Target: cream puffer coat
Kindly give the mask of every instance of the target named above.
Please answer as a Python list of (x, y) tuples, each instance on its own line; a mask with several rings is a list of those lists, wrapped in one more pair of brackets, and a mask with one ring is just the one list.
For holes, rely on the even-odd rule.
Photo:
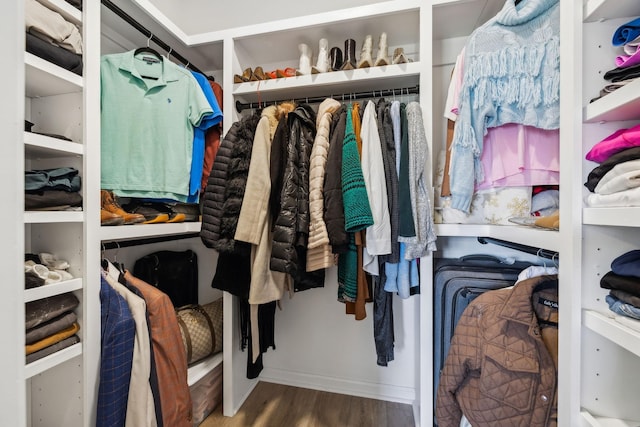
[(441, 374), (436, 401), (436, 416), (439, 427), (458, 427), (463, 413), (474, 427), (555, 427), (557, 422), (557, 326), (540, 327), (557, 321), (558, 309), (557, 275), (536, 277), (524, 280), (513, 287), (488, 292), (475, 299), (465, 310), (456, 327), (452, 343)]
[(330, 144), (329, 137), (332, 115), (342, 105), (337, 101), (328, 97), (320, 104), (316, 120), (317, 129), (311, 153), (309, 179), (309, 205), (310, 217), (306, 272), (314, 271), (334, 266), (334, 259), (329, 241), (326, 225), (324, 221), (324, 196), (323, 191), (327, 160)]
[(235, 236), (235, 240), (252, 243), (251, 256), (251, 281), (249, 295), (249, 304), (263, 304), (281, 299), (285, 291), (291, 287), (290, 275), (274, 271), (269, 268), (272, 248), (271, 224), (268, 206), (271, 189), (271, 180), (264, 177), (269, 177), (271, 143), (281, 118), (286, 121), (285, 116), (294, 109), (295, 105), (288, 103), (284, 103), (277, 106), (271, 106), (264, 109), (256, 130), (246, 187)]

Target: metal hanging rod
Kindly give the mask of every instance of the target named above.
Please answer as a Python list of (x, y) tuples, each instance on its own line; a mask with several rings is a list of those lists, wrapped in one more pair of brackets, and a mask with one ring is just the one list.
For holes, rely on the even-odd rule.
[(164, 236), (145, 238), (134, 239), (114, 241), (106, 242), (102, 242), (101, 245), (102, 250), (117, 249), (127, 247), (143, 245), (155, 243), (164, 242), (187, 239), (197, 237), (199, 237), (199, 233), (186, 233), (184, 234), (168, 235)]
[(489, 237), (478, 237), (477, 239), (479, 243), (484, 244), (492, 243), (501, 246), (517, 250), (526, 253), (532, 254), (537, 256), (555, 261), (557, 264), (559, 261), (559, 253), (545, 249), (533, 247), (521, 244), (503, 240)]
[(187, 68), (204, 75), (204, 73), (170, 46), (156, 36), (149, 30), (109, 0), (101, 0), (101, 3), (118, 16), (149, 39), (149, 41), (152, 41), (169, 54), (181, 62)]
[(241, 112), (244, 110), (249, 109), (262, 108), (263, 106), (281, 103), (283, 102), (306, 103), (319, 103), (330, 97), (337, 100), (349, 101), (379, 97), (415, 94), (419, 94), (419, 86), (414, 86), (414, 87), (387, 89), (353, 93), (335, 94), (325, 96), (309, 97), (271, 101), (267, 102), (245, 103), (236, 100), (236, 108), (237, 112)]

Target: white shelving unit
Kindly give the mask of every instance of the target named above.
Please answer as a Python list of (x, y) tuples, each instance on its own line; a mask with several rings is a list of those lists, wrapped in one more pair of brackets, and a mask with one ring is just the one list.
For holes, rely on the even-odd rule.
[[(98, 262), (101, 242), (199, 233), (200, 223), (100, 227), (98, 222), (100, 153), (99, 52), (110, 53), (142, 46), (147, 39), (105, 16), (97, 2), (86, 2), (81, 13), (62, 0), (41, 0), (82, 27), (85, 38), (85, 78), (76, 75), (24, 52), (22, 39), (8, 45), (0, 86), (10, 99), (0, 117), (5, 140), (25, 143), (8, 145), (0, 158), (0, 175), (6, 183), (16, 181), (26, 167), (56, 167), (68, 161), (83, 171), (84, 212), (23, 212), (20, 183), (17, 196), (8, 195), (8, 204), (20, 208), (0, 211), (0, 230), (13, 252), (4, 257), (13, 284), (0, 311), (3, 324), (16, 324), (24, 315), (23, 302), (70, 291), (81, 299), (81, 343), (31, 364), (24, 363), (22, 330), (7, 337), (8, 344), (20, 350), (4, 352), (0, 358), (6, 371), (6, 386), (0, 386), (0, 412), (6, 425), (94, 425), (99, 348)], [(561, 307), (559, 379), (559, 426), (630, 427), (640, 423), (640, 411), (631, 398), (639, 364), (640, 334), (611, 318), (598, 282), (614, 257), (637, 246), (640, 236), (640, 208), (582, 208), (586, 189), (581, 185), (593, 164), (576, 162), (597, 139), (620, 127), (640, 122), (640, 86), (637, 81), (591, 104), (588, 100), (598, 93), (604, 72), (611, 68), (603, 59), (614, 51), (607, 47), (615, 26), (640, 15), (637, 0), (587, 0), (583, 2), (561, 1), (561, 204), (563, 208), (559, 232), (512, 226), (437, 224), (436, 231), (443, 242), (467, 242), (480, 235), (561, 252), (560, 300), (575, 302)], [(441, 114), (448, 75), (457, 54), (472, 31), (501, 10), (505, 0), (395, 0), (198, 34), (181, 27), (178, 8), (161, 15), (161, 1), (135, 0), (122, 5), (140, 21), (173, 46), (184, 45), (188, 56), (204, 70), (217, 72), (215, 79), (224, 83), (225, 134), (240, 115), (232, 108), (236, 102), (258, 102), (372, 91), (419, 86), (432, 163), (444, 143), (445, 124)], [(421, 260), (422, 295), (393, 307), (405, 327), (394, 363), (384, 370), (361, 362), (372, 355), (369, 320), (356, 324), (336, 313), (324, 331), (316, 326), (336, 309), (331, 283), (324, 289), (299, 294), (278, 313), (278, 351), (267, 353), (262, 378), (288, 384), (413, 403), (417, 425), (432, 426), (432, 341), (431, 296), (432, 258)], [(356, 57), (365, 35), (372, 34), (375, 48), (380, 31), (388, 32), (390, 54), (395, 47), (404, 47), (414, 63), (233, 85), (233, 76), (248, 67), (262, 66), (264, 70), (298, 66), (297, 43), (305, 42), (316, 52), (319, 38), (327, 37), (330, 45), (342, 48), (347, 38), (356, 40)], [(245, 378), (246, 354), (238, 351), (234, 299), (225, 294), (224, 352), (189, 368), (189, 384), (193, 384), (224, 361), (224, 414), (234, 415), (256, 383)], [(57, 249), (47, 243), (62, 242), (61, 255), (75, 263), (74, 280), (32, 290), (23, 290), (22, 252)], [(10, 41), (23, 31), (23, 4), (9, 2), (1, 19), (0, 32)], [(204, 263), (215, 265), (215, 254), (202, 248), (197, 238), (172, 243), (171, 248), (196, 248)], [(144, 247), (118, 249), (118, 256), (129, 265), (144, 252), (168, 247), (157, 243)], [(32, 118), (43, 132), (68, 134), (73, 142), (23, 132), (22, 119)], [(295, 347), (305, 340), (311, 327), (317, 341), (333, 343), (326, 353)], [(335, 363), (335, 348), (349, 348), (343, 365)], [(350, 342), (337, 341), (326, 334), (339, 329)], [(202, 291), (209, 288), (211, 269), (202, 275)], [(223, 59), (218, 67), (200, 65), (212, 57)], [(56, 395), (62, 380), (67, 399)], [(80, 106), (76, 111), (64, 111), (67, 105)]]
[[(637, 249), (640, 236), (640, 207), (616, 207), (606, 208), (584, 207), (582, 211), (583, 236), (582, 281), (582, 322), (583, 328), (582, 351), (581, 400), (583, 425), (595, 427), (625, 427), (638, 425), (640, 421), (640, 411), (631, 397), (633, 392), (626, 384), (628, 380), (634, 383), (640, 363), (640, 333), (617, 320), (620, 316), (610, 311), (605, 300), (608, 290), (599, 287), (600, 278), (609, 271), (611, 260), (632, 249)], [(611, 45), (612, 34), (620, 26), (640, 15), (640, 5), (634, 1), (590, 0), (584, 3), (582, 22), (583, 87), (581, 101), (583, 105), (583, 126), (582, 158), (591, 147), (605, 136), (620, 128), (626, 128), (640, 122), (640, 99), (637, 94), (639, 86), (634, 82), (591, 103), (589, 101), (607, 82), (601, 77), (606, 71), (615, 68), (614, 56), (620, 51)], [(582, 175), (583, 181), (596, 164), (583, 160)], [(581, 188), (582, 196), (588, 195), (587, 189)], [(612, 360), (616, 363), (606, 363)]]

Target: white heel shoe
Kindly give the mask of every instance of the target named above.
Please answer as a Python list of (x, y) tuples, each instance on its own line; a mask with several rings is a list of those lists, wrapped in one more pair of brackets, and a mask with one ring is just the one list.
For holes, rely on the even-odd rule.
[(357, 68), (365, 68), (373, 66), (372, 53), (372, 35), (367, 35), (363, 44), (361, 51), (360, 59), (358, 63)]
[(380, 36), (377, 56), (374, 66), (382, 66), (387, 65), (390, 63), (388, 55), (387, 35), (384, 31)]
[(328, 43), (327, 39), (323, 38), (319, 40), (319, 50), (318, 55), (317, 64), (310, 69), (312, 74), (324, 73), (328, 71), (329, 57), (328, 47)]
[(311, 74), (311, 59), (312, 53), (310, 48), (306, 44), (302, 43), (298, 45), (298, 47), (300, 54), (299, 68), (296, 72), (296, 75), (306, 75)]

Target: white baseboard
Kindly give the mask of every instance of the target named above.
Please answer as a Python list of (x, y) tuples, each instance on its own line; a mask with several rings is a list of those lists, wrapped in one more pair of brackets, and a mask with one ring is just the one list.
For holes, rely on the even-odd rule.
[(259, 378), (262, 381), (304, 388), (369, 398), (408, 404), (413, 405), (415, 401), (416, 392), (414, 388), (375, 383), (363, 382), (312, 374), (289, 371), (275, 368), (269, 368), (265, 367)]

